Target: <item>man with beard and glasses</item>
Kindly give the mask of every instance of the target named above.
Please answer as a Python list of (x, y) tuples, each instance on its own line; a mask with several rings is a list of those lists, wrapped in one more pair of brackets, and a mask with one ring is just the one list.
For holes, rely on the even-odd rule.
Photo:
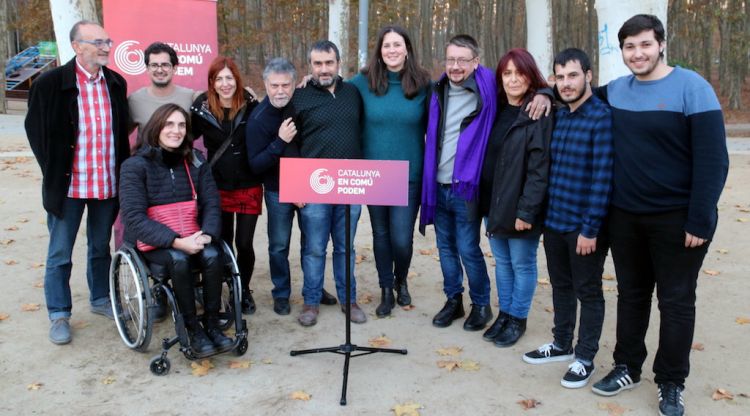
[(623, 60), (632, 73), (612, 81), (599, 91), (612, 107), (614, 148), (613, 187), (608, 230), (618, 285), (616, 344), (613, 355), (615, 365), (609, 374), (593, 385), (593, 392), (609, 397), (639, 384), (642, 366), (647, 356), (645, 337), (648, 328), (653, 292), (655, 286), (660, 316), (659, 341), (653, 365), (654, 381), (658, 386), (660, 415), (684, 415), (683, 389), (689, 370), (689, 358), (694, 330), (697, 277), (718, 222), (717, 204), (725, 182), (729, 164), (722, 111), (718, 100), (710, 84), (695, 72), (677, 66), (672, 68), (664, 62), (665, 30), (660, 20), (653, 15), (636, 15), (625, 22), (618, 33)]
[[(548, 204), (543, 240), (552, 290), (554, 313), (553, 341), (525, 354), (522, 360), (531, 364), (573, 360), (561, 381), (562, 387), (579, 388), (587, 384), (595, 368), (593, 361), (597, 351), (605, 313), (601, 278), (608, 248), (603, 223), (607, 210), (611, 188), (613, 153), (611, 113), (608, 106), (591, 93), (592, 72), (589, 58), (581, 49), (571, 48), (559, 53), (554, 60), (555, 86), (561, 100), (567, 105), (557, 110), (551, 145), (551, 162), (548, 191)], [(578, 342), (574, 351), (573, 342), (576, 320), (577, 300), (581, 304)]]
[(144, 50), (144, 59), (151, 84), (134, 92), (128, 97), (128, 101), (131, 117), (131, 131), (136, 128), (144, 126), (155, 110), (163, 104), (172, 103), (178, 105), (189, 112), (195, 94), (194, 90), (177, 85), (172, 81), (178, 64), (178, 58), (175, 50), (170, 46), (161, 42), (154, 42)]
[[(302, 158), (362, 159), (361, 124), (362, 100), (356, 87), (344, 81), (339, 75), (340, 55), (336, 45), (326, 39), (314, 43), (309, 52), (309, 61), (312, 78), (305, 87), (297, 90), (294, 94), (291, 103), (296, 111), (295, 123), (299, 138), (300, 154)], [(355, 323), (366, 323), (366, 315), (356, 303), (356, 282), (354, 278), (355, 252), (352, 248), (350, 258), (346, 258), (346, 238), (354, 240), (356, 225), (361, 213), (361, 205), (305, 204), (299, 203), (302, 232), (304, 236), (302, 266), (304, 278), (303, 289), (304, 307), (297, 319), (302, 326), (311, 326), (317, 323), (323, 288), (327, 246), (330, 237), (333, 243), (333, 272), (338, 298), (342, 305), (342, 312), (345, 311), (346, 290), (345, 285), (347, 260), (351, 264), (351, 321)], [(345, 227), (345, 210), (350, 209), (351, 221), (351, 233), (347, 237)]]

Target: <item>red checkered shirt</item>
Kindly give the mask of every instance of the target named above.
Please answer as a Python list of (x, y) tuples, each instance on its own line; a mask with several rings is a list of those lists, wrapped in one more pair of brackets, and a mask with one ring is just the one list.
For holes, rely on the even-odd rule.
[(79, 93), (77, 101), (78, 107), (78, 128), (71, 175), (71, 181), (67, 197), (82, 199), (107, 199), (115, 197), (117, 188), (115, 169), (116, 164), (115, 160), (114, 137), (112, 125), (111, 102), (105, 78), (101, 70), (95, 75), (89, 74), (76, 60), (76, 73), (77, 85)]

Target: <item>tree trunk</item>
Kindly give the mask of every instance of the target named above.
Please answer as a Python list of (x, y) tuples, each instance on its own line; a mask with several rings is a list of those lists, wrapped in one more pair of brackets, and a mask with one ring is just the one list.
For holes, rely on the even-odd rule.
[(552, 31), (551, 6), (550, 0), (525, 0), (526, 7), (527, 37), (527, 49), (535, 59), (540, 70), (545, 77), (552, 73), (553, 46)]
[(64, 64), (75, 56), (69, 37), (69, 33), (73, 25), (80, 20), (88, 20), (98, 22), (94, 0), (50, 0), (50, 6), (60, 62)]
[(349, 78), (349, 62), (348, 57), (349, 41), (348, 37), (349, 27), (349, 0), (329, 0), (328, 39), (337, 45), (339, 49), (341, 57), (341, 62), (340, 69), (341, 75), (345, 78)]

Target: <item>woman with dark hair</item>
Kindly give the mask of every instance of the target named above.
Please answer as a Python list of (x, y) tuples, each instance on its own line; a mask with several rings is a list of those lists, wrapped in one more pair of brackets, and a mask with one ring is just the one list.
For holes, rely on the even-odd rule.
[[(192, 349), (198, 354), (207, 354), (232, 345), (233, 341), (223, 334), (219, 326), (218, 314), (220, 309), (223, 266), (221, 249), (215, 242), (219, 236), (221, 227), (219, 197), (211, 172), (198, 153), (193, 151), (190, 133), (190, 120), (186, 111), (174, 104), (165, 104), (156, 110), (141, 132), (141, 145), (133, 156), (125, 161), (121, 168), (120, 185), (120, 212), (124, 228), (124, 240), (134, 245), (139, 241), (152, 246), (153, 250), (141, 252), (154, 271), (160, 268), (170, 277), (178, 306), (188, 332)], [(167, 226), (149, 217), (147, 211), (150, 207), (191, 200), (197, 197), (199, 231), (184, 238)], [(191, 271), (192, 264), (198, 264), (202, 272), (204, 311), (203, 327), (197, 320), (194, 290), (194, 277)]]
[(524, 49), (511, 49), (499, 61), (496, 72), (498, 91), (498, 110), (487, 147), (480, 183), (480, 208), (486, 219), (486, 228), (496, 265), (495, 273), (499, 302), (499, 317), (484, 334), (484, 339), (494, 342), (496, 346), (507, 347), (515, 344), (525, 331), (526, 321), (537, 282), (536, 257), (542, 224), (549, 171), (549, 148), (553, 126), (552, 117), (543, 117), (535, 121), (523, 110), (539, 90), (548, 87), (530, 53)]
[(237, 251), (237, 260), (241, 277), (242, 289), (242, 314), (251, 314), (255, 312), (256, 306), (249, 288), (255, 261), (253, 239), (258, 217), (262, 211), (262, 178), (252, 173), (248, 165), (245, 135), (247, 118), (258, 103), (244, 88), (238, 66), (231, 58), (220, 56), (214, 60), (209, 68), (207, 91), (199, 96), (191, 106), (192, 120), (192, 131), (195, 138), (203, 136), (205, 146), (208, 152), (208, 161), (221, 196), (222, 226), (221, 238), (231, 247), (234, 241)]
[[(411, 300), (407, 284), (407, 277), (412, 255), (414, 225), (419, 208), (425, 132), (427, 119), (426, 102), (431, 83), (429, 73), (418, 64), (417, 57), (407, 32), (399, 26), (386, 26), (380, 30), (376, 46), (368, 63), (350, 82), (357, 87), (362, 97), (364, 112), (363, 132), (362, 139), (365, 159), (396, 160), (409, 160), (409, 186), (408, 207), (369, 206), (375, 259), (382, 293), (380, 305), (376, 309), (377, 317), (389, 316), (396, 302), (402, 306), (409, 305)], [(396, 299), (392, 292), (395, 287)]]

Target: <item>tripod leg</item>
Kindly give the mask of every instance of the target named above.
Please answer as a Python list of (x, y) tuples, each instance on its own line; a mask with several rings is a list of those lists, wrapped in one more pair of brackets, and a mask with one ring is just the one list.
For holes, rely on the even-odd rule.
[(350, 352), (345, 352), (345, 360), (343, 374), (343, 378), (342, 393), (340, 403), (342, 406), (347, 404), (346, 396), (347, 394), (348, 375), (349, 369), (349, 365), (351, 354)]

